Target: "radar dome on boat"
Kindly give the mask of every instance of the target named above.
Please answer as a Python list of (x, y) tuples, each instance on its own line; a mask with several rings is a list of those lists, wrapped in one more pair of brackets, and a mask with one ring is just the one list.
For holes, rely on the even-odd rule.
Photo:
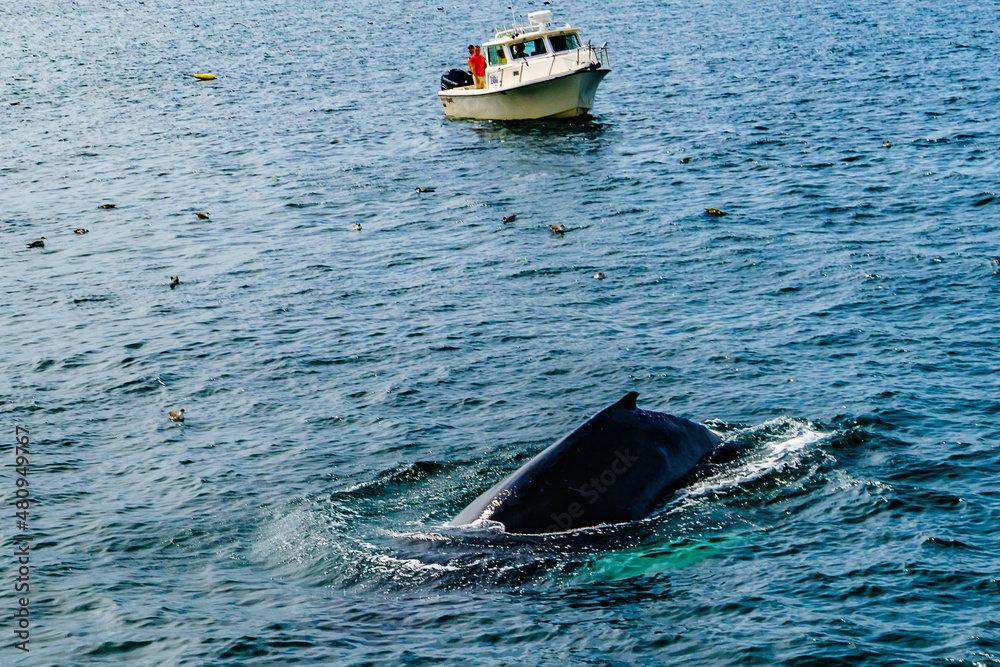
[(532, 12), (528, 14), (528, 19), (530, 23), (544, 24), (552, 22), (552, 12), (549, 10), (541, 10), (543, 11)]

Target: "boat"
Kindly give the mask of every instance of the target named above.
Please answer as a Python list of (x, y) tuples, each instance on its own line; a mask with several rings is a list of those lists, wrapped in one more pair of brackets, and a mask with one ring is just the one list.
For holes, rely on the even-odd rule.
[(478, 89), (467, 71), (451, 70), (442, 77), (441, 89), (438, 94), (443, 104), (446, 117), (499, 120), (512, 120), (574, 117), (588, 114), (593, 107), (597, 86), (611, 70), (606, 42), (597, 48), (589, 43), (582, 45), (577, 29), (568, 24), (558, 27), (553, 26), (551, 10), (528, 13), (528, 25), (497, 30), (494, 38), (484, 43), (481, 47), (487, 62), (484, 87)]

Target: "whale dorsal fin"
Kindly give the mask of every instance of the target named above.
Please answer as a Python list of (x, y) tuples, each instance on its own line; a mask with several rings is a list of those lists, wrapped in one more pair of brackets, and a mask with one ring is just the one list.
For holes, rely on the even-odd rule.
[(636, 399), (638, 398), (639, 394), (633, 391), (628, 393), (621, 399), (610, 407), (617, 409), (636, 410)]

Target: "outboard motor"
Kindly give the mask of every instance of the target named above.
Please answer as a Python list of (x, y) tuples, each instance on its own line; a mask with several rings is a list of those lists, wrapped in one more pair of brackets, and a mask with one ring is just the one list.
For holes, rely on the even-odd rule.
[(441, 90), (447, 90), (455, 88), (474, 84), (474, 80), (470, 73), (464, 70), (456, 69), (451, 69), (441, 77)]

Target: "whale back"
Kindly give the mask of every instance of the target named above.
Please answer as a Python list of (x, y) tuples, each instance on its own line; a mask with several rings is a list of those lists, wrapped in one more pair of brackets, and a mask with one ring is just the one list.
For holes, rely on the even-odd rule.
[(499, 521), (511, 533), (548, 533), (640, 519), (650, 514), (661, 500), (676, 487), (703, 456), (720, 444), (721, 439), (706, 427), (673, 415), (637, 409), (637, 392), (631, 392), (598, 413), (577, 429), (544, 450), (512, 474), (481, 495), (451, 521), (450, 525), (463, 525), (479, 520)]

